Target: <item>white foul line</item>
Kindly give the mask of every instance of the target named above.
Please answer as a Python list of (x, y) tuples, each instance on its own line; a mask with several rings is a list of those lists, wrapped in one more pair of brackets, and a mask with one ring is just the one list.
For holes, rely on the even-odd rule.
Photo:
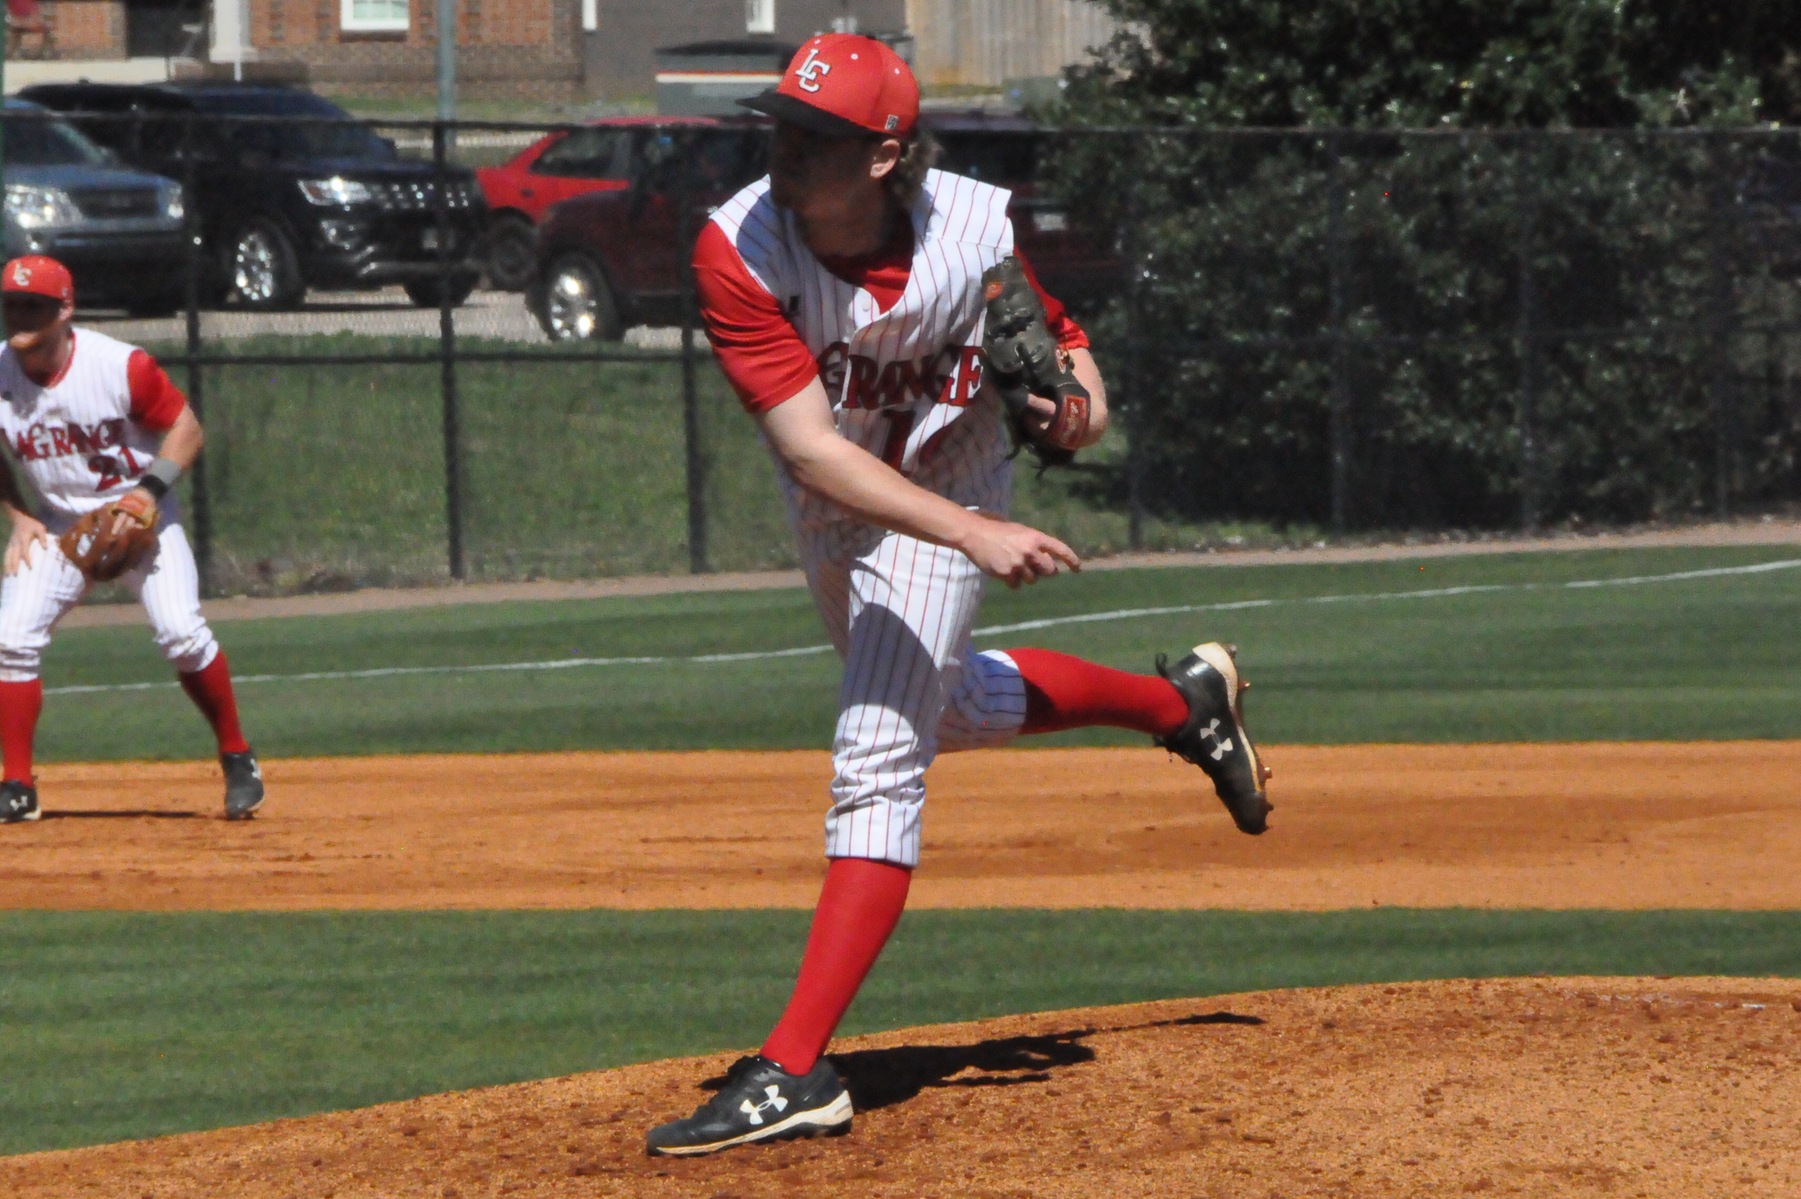
[[(1518, 591), (1595, 589), (1757, 574), (1801, 568), (1801, 557), (1743, 566), (1712, 568), (1663, 574), (1549, 583), (1484, 584), (1394, 592), (1339, 594), (1307, 597), (1254, 599), (1201, 604), (1125, 609), (989, 626), (973, 630), (977, 638), (1069, 625), (1108, 622), (1157, 616), (1267, 608), (1282, 605), (1429, 599)], [(564, 670), (577, 668), (644, 665), (730, 663), (810, 656), (832, 652), (831, 645), (821, 644), (787, 649), (680, 656), (585, 657), (521, 662), (374, 668), (357, 670), (233, 676), (237, 684), (385, 678), (420, 675)], [(115, 684), (77, 685), (45, 688), (46, 696), (138, 691), (174, 687), (172, 681)]]

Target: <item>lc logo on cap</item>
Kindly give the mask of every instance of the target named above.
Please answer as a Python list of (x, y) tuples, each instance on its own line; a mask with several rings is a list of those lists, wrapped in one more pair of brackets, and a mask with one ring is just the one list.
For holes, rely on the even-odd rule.
[(821, 34), (811, 39), (793, 56), (776, 89), (738, 101), (740, 105), (828, 137), (862, 137), (872, 133), (907, 139), (913, 135), (919, 108), (919, 86), (909, 66), (890, 47), (876, 39), (854, 34)]
[(830, 73), (831, 67), (829, 63), (819, 61), (819, 49), (815, 47), (809, 50), (806, 60), (797, 67), (795, 72), (798, 77), (798, 86), (803, 90), (817, 93), (820, 89), (819, 77)]
[(73, 299), (73, 284), (69, 272), (60, 262), (45, 256), (29, 255), (11, 260), (0, 275), (0, 290), (11, 293), (21, 293), (61, 300)]

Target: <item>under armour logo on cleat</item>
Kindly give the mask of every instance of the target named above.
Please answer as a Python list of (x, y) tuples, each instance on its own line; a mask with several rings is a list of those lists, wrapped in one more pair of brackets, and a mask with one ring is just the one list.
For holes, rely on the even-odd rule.
[(754, 1105), (748, 1097), (741, 1102), (740, 1108), (749, 1118), (749, 1123), (755, 1127), (764, 1124), (763, 1111), (773, 1108), (779, 1115), (788, 1105), (790, 1101), (781, 1096), (776, 1085), (772, 1084), (765, 1087), (767, 1098), (763, 1101)]
[(1216, 762), (1222, 760), (1224, 755), (1233, 749), (1233, 740), (1229, 737), (1222, 738), (1219, 733), (1220, 720), (1214, 717), (1209, 723), (1207, 727), (1199, 732), (1201, 736), (1213, 739), (1214, 747), (1210, 752), (1210, 757)]

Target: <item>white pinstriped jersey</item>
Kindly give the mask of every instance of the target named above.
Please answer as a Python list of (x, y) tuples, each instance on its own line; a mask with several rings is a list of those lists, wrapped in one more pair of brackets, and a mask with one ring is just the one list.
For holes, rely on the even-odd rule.
[(62, 376), (42, 386), (27, 377), (10, 347), (0, 352), (0, 429), (13, 462), (22, 469), (46, 504), (46, 522), (57, 526), (125, 495), (155, 458), (164, 433), (134, 419), (128, 364), (139, 348), (92, 330), (78, 327), (72, 357)]
[[(832, 273), (807, 248), (792, 215), (771, 202), (767, 178), (751, 184), (720, 206), (710, 219), (724, 233), (750, 276), (777, 301), (819, 367), (840, 434), (899, 470), (919, 486), (970, 507), (1005, 513), (1010, 487), (1009, 439), (997, 401), (986, 394), (976, 403), (981, 382), (980, 344), (984, 312), (980, 274), (1013, 251), (1013, 230), (1006, 212), (1009, 192), (972, 179), (935, 170), (927, 173), (920, 198), (910, 210), (914, 249), (905, 290), (885, 312), (871, 292)], [(784, 469), (780, 471), (787, 496), (803, 528), (850, 519), (838, 506), (799, 488)]]

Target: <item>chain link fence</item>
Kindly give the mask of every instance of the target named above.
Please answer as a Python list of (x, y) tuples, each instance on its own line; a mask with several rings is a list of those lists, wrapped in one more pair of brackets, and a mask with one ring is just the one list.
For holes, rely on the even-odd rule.
[[(1090, 329), (1111, 394), (1117, 432), (1070, 471), (1018, 471), (1016, 513), (1090, 553), (1214, 544), (1246, 530), (1529, 529), (1548, 523), (1632, 521), (1783, 508), (1801, 495), (1801, 312), (1801, 140), (1786, 132), (1497, 133), (1046, 130), (1018, 123), (944, 136), (946, 165), (1013, 188), (1020, 247)], [(270, 593), (423, 583), (765, 568), (794, 564), (769, 460), (695, 329), (686, 260), (700, 222), (736, 181), (707, 175), (697, 127), (642, 126), (662, 150), (623, 158), (611, 208), (587, 244), (565, 246), (622, 294), (635, 286), (622, 245), (682, 291), (653, 309), (681, 322), (626, 326), (622, 340), (552, 340), (527, 297), (475, 284), (484, 245), (469, 235), (469, 165), (491, 164), (566, 127), (408, 122), (354, 124), (418, 171), (381, 201), (412, 227), (415, 252), (400, 276), (322, 285), (257, 311), (242, 235), (262, 210), (255, 195), (209, 207), (205, 130), (193, 117), (156, 117), (184, 191), (181, 311), (165, 317), (91, 307), (77, 321), (150, 348), (188, 392), (208, 428), (208, 451), (185, 485), (189, 520), (211, 593)], [(359, 220), (354, 172), (303, 180), (269, 154), (266, 189), (338, 187), (314, 208)], [(146, 116), (82, 114), (90, 133), (105, 126)], [(244, 126), (312, 128), (322, 121), (265, 118)], [(274, 225), (290, 240), (334, 234)]]

